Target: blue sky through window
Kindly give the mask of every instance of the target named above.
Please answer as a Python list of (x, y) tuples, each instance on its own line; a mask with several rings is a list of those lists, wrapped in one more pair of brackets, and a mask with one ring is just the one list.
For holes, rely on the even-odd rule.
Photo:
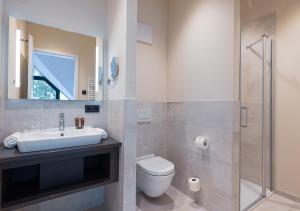
[(47, 53), (37, 51), (33, 51), (33, 63), (34, 67), (63, 93), (67, 97), (70, 99), (75, 99), (75, 90), (74, 88), (75, 84), (75, 80), (76, 58), (74, 57), (55, 54)]

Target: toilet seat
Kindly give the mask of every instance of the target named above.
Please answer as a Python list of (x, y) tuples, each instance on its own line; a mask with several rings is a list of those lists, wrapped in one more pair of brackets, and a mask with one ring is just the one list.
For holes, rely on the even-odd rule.
[(143, 159), (137, 161), (137, 167), (139, 168), (146, 173), (153, 176), (167, 176), (173, 173), (174, 173), (174, 164), (167, 160), (158, 156), (154, 156), (156, 157), (152, 157)]

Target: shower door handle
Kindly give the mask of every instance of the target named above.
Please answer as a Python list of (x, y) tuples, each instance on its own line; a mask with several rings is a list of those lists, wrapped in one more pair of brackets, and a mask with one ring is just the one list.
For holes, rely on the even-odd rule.
[(241, 107), (240, 115), (241, 113), (240, 121), (241, 127), (245, 127), (246, 129), (248, 122), (248, 108), (246, 107)]

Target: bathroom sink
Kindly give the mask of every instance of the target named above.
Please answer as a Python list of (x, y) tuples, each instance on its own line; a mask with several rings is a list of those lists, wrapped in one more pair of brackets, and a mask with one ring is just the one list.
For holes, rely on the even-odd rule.
[(20, 152), (29, 152), (46, 150), (50, 150), (62, 148), (72, 147), (86, 145), (97, 144), (101, 142), (103, 137), (103, 130), (97, 128), (87, 127), (83, 129), (65, 128), (64, 131), (60, 131), (57, 129), (53, 129), (42, 131), (26, 131), (18, 134), (18, 138), (17, 145)]

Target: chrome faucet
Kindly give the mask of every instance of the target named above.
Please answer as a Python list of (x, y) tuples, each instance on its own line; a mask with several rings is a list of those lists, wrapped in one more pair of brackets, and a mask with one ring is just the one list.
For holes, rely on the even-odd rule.
[(64, 117), (64, 113), (60, 113), (59, 118), (59, 131), (60, 131), (62, 136), (63, 136), (63, 132), (65, 127)]

